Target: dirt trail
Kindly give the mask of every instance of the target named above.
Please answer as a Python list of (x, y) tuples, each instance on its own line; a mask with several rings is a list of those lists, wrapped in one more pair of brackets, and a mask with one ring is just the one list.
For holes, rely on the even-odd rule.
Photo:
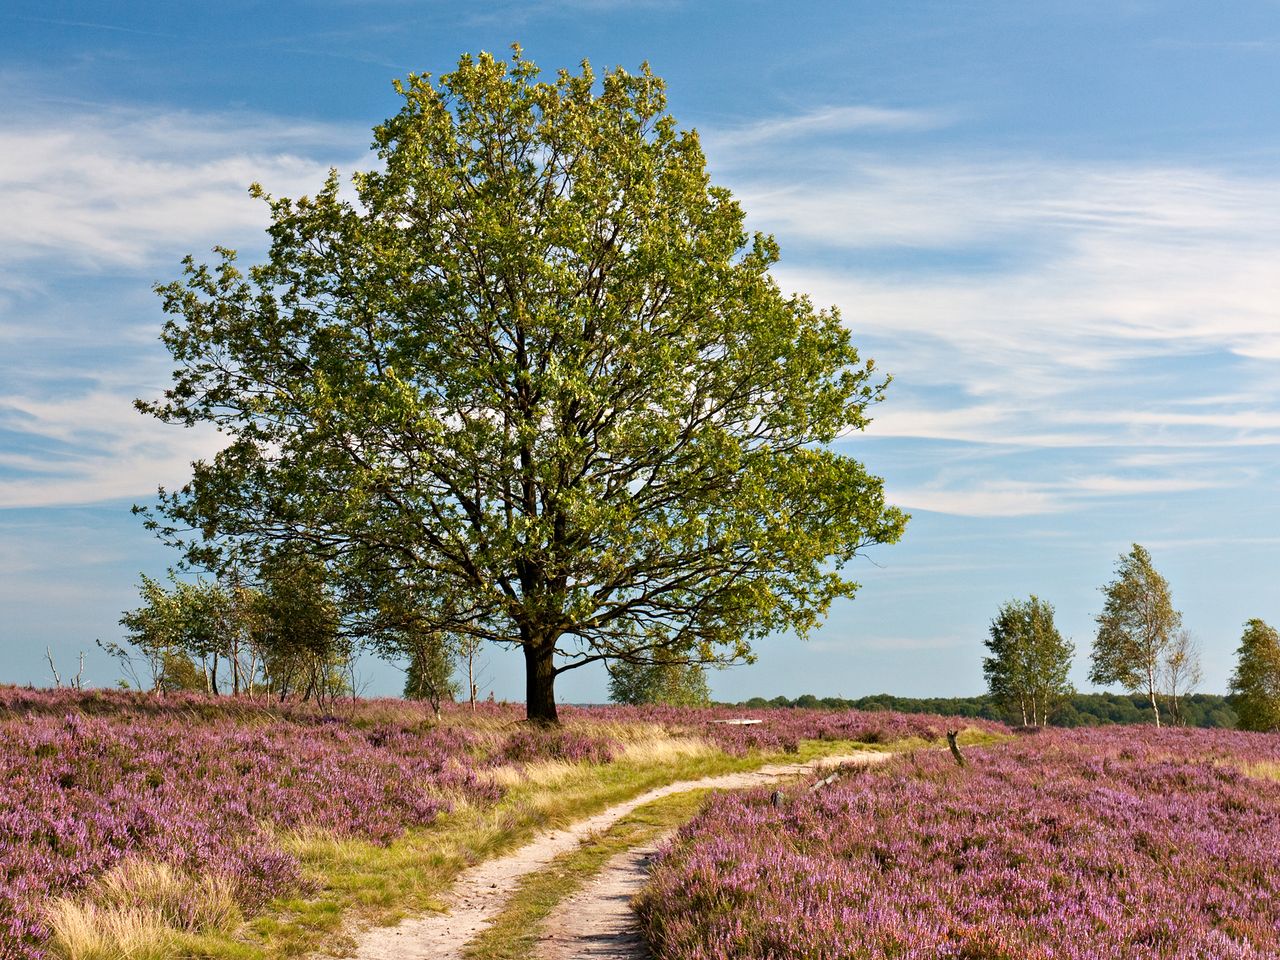
[[(447, 901), (449, 912), (407, 919), (396, 926), (371, 929), (359, 937), (355, 955), (358, 960), (458, 960), (466, 943), (498, 914), (513, 888), (524, 875), (542, 868), (562, 853), (575, 849), (585, 837), (605, 830), (637, 807), (669, 795), (696, 789), (745, 789), (848, 763), (865, 763), (887, 758), (889, 754), (866, 752), (821, 758), (809, 764), (771, 764), (752, 771), (672, 783), (650, 791), (562, 829), (547, 832), (511, 854), (481, 863), (460, 874)], [(580, 924), (560, 923), (555, 929), (557, 937), (589, 937), (594, 935)], [(555, 956), (620, 957), (644, 956), (633, 953), (562, 953)], [(606, 875), (612, 873), (621, 856), (606, 866)], [(586, 891), (575, 900), (582, 908)], [(629, 894), (621, 901), (625, 908)]]
[(636, 924), (629, 901), (643, 888), (648, 876), (650, 860), (667, 837), (663, 837), (615, 856), (587, 886), (561, 903), (547, 919), (537, 956), (542, 960), (644, 960), (650, 955)]
[[(588, 885), (561, 903), (546, 920), (538, 955), (541, 960), (647, 960), (650, 954), (639, 932), (629, 903), (647, 882), (650, 860), (667, 837), (663, 837), (614, 856)], [(848, 757), (832, 758), (833, 763), (852, 763), (867, 764), (887, 760), (892, 754), (868, 752)]]

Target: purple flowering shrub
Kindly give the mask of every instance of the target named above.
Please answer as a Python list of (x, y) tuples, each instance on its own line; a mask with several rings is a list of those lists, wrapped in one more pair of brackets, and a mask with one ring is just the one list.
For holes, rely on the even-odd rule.
[(1099, 731), (1056, 731), (985, 749), (968, 749), (969, 766), (961, 770), (943, 751), (925, 751), (855, 772), (816, 794), (797, 790), (776, 808), (765, 791), (716, 796), (664, 852), (639, 903), (643, 926), (659, 960), (760, 960), (783, 957), (930, 960), (1091, 960), (1098, 958), (1256, 960), (1280, 956), (1280, 782), (1243, 773), (1280, 765), (1280, 736), (1218, 731), (1117, 727)]
[[(128, 857), (160, 861), (195, 875), (213, 875), (229, 881), (241, 906), (251, 913), (273, 897), (304, 886), (298, 863), (276, 842), (279, 831), (318, 830), (386, 844), (412, 825), (428, 824), (457, 797), (479, 804), (496, 802), (501, 792), (487, 772), (496, 767), (548, 759), (605, 764), (618, 754), (617, 725), (645, 725), (704, 738), (731, 753), (793, 749), (804, 739), (899, 740), (908, 737), (938, 738), (948, 723), (941, 718), (887, 713), (630, 707), (563, 708), (563, 727), (549, 731), (522, 724), (523, 706), (505, 704), (445, 705), (445, 723), (437, 724), (427, 707), (398, 700), (341, 701), (324, 713), (311, 704), (177, 694), (155, 697), (119, 691), (37, 690), (0, 686), (0, 960), (36, 960), (47, 937), (39, 904), (81, 890)], [(759, 725), (735, 726), (711, 722), (741, 716), (761, 718)]]
[(608, 739), (595, 737), (573, 729), (551, 729), (523, 728), (507, 737), (495, 758), (507, 763), (522, 763), (549, 759), (569, 762), (608, 763), (613, 760), (617, 751), (617, 745)]
[[(326, 716), (310, 706), (188, 696), (157, 698), (113, 692), (34, 691), (0, 687), (0, 960), (39, 958), (47, 935), (38, 906), (50, 898), (78, 891), (129, 856), (157, 860), (197, 875), (217, 875), (230, 881), (238, 902), (250, 912), (275, 896), (303, 886), (298, 864), (275, 840), (276, 831), (311, 829), (386, 843), (412, 825), (427, 824), (460, 796), (474, 803), (494, 803), (502, 792), (483, 771), (500, 761), (506, 739), (521, 736), (519, 727), (474, 730), (458, 725), (433, 726), (423, 708), (397, 701), (369, 701), (352, 705), (346, 716)], [(533, 759), (537, 744), (523, 749)]]

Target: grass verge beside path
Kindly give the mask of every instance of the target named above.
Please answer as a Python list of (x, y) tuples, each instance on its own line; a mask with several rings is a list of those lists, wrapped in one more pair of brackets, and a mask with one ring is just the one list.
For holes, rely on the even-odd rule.
[[(898, 750), (934, 746), (922, 741), (888, 745), (838, 741), (802, 741), (797, 752), (735, 756), (706, 751), (658, 758), (620, 759), (610, 764), (566, 766), (550, 780), (533, 779), (513, 784), (504, 798), (491, 808), (462, 806), (424, 829), (411, 830), (388, 846), (324, 835), (291, 837), (284, 844), (300, 861), (313, 889), (305, 896), (276, 900), (262, 913), (233, 932), (175, 933), (166, 955), (231, 960), (276, 960), (314, 954), (341, 956), (351, 953), (359, 927), (390, 925), (409, 915), (443, 908), (442, 898), (460, 872), (472, 865), (518, 848), (542, 831), (563, 827), (655, 788), (678, 781), (752, 770), (770, 763), (804, 763), (823, 757), (859, 750)], [(630, 822), (627, 845), (643, 842), (644, 818), (677, 816), (685, 810), (676, 798), (668, 798), (635, 812), (619, 824)], [(998, 739), (971, 728), (960, 741), (972, 745)]]
[(757, 754), (738, 757), (707, 751), (658, 759), (620, 759), (608, 765), (565, 765), (549, 781), (537, 778), (513, 784), (504, 798), (492, 807), (461, 806), (426, 828), (412, 830), (388, 845), (322, 835), (286, 837), (285, 848), (299, 858), (312, 889), (306, 896), (277, 899), (263, 912), (233, 932), (173, 933), (172, 955), (238, 960), (275, 960), (312, 954), (344, 955), (354, 947), (353, 927), (391, 925), (405, 916), (443, 908), (442, 899), (458, 874), (471, 865), (518, 848), (543, 830), (559, 828), (667, 783), (753, 769), (770, 762), (803, 760), (850, 749), (849, 743), (805, 742), (797, 754)]
[[(465, 948), (465, 960), (523, 960), (533, 955), (543, 932), (542, 924), (559, 904), (587, 885), (614, 856), (647, 843), (682, 826), (698, 813), (710, 789), (694, 789), (658, 799), (636, 809), (599, 835), (585, 840), (579, 848), (559, 856), (543, 870), (526, 876), (517, 885), (501, 914)], [(902, 752), (939, 746), (921, 739), (883, 745), (845, 741), (837, 743), (805, 741), (798, 753), (775, 756), (764, 762), (806, 763), (830, 755), (854, 752)], [(1004, 740), (970, 728), (957, 739), (962, 746), (980, 746)]]
[(523, 960), (533, 955), (541, 932), (541, 925), (557, 905), (583, 887), (616, 855), (651, 841), (685, 823), (697, 813), (709, 790), (697, 789), (665, 797), (638, 808), (621, 819), (601, 835), (587, 840), (577, 849), (556, 858), (545, 870), (530, 874), (520, 881), (502, 913), (465, 949), (466, 960)]

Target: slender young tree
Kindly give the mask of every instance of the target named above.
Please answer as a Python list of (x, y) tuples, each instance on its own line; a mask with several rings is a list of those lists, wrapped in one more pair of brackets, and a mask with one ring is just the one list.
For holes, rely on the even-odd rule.
[(452, 701), (457, 693), (457, 685), (454, 679), (455, 651), (439, 637), (424, 635), (404, 637), (402, 644), (408, 656), (404, 694), (406, 698), (426, 701), (432, 708), (438, 721), (441, 717), (441, 706), (444, 701)]
[(1280, 731), (1280, 633), (1261, 619), (1254, 618), (1246, 623), (1237, 654), (1237, 664), (1230, 682), (1233, 707), (1238, 715), (1240, 728), (1257, 731)]
[(161, 493), (150, 526), (197, 562), (217, 566), (291, 545), (326, 564), (348, 613), (417, 604), (433, 629), (522, 650), (529, 718), (554, 722), (556, 676), (591, 663), (661, 653), (715, 663), (749, 659), (752, 641), (777, 631), (804, 635), (858, 585), (840, 571), (861, 549), (898, 540), (907, 517), (885, 503), (882, 481), (829, 443), (863, 429), (887, 382), (860, 356), (837, 312), (782, 292), (769, 273), (780, 253), (772, 237), (746, 232), (744, 213), (725, 188), (712, 185), (696, 132), (680, 130), (666, 111), (663, 82), (649, 71), (561, 72), (548, 83), (517, 48), (510, 60), (466, 56), (445, 76), (412, 75), (398, 87), (404, 107), (375, 131), (378, 168), (356, 176), (350, 200), (333, 173), (314, 198), (270, 199), (272, 245), (267, 261), (243, 274), (229, 249), (212, 268), (187, 259), (185, 279), (159, 288), (169, 318), (162, 339), (176, 362), (175, 382), (162, 399), (139, 407), (171, 424), (214, 423), (230, 442), (180, 490)]
[(1090, 679), (1099, 684), (1119, 683), (1134, 694), (1146, 694), (1151, 706), (1156, 727), (1161, 725), (1159, 702), (1161, 671), (1166, 652), (1181, 624), (1181, 614), (1173, 606), (1168, 582), (1154, 568), (1150, 554), (1143, 546), (1134, 543), (1130, 552), (1119, 559), (1114, 580), (1102, 588), (1106, 598), (1103, 610), (1096, 619), (1098, 630), (1093, 646)]
[(1164, 654), (1161, 667), (1162, 691), (1168, 699), (1174, 723), (1179, 726), (1187, 724), (1182, 708), (1182, 700), (1202, 683), (1203, 675), (1199, 645), (1189, 630), (1182, 628), (1175, 632)]
[(1074, 653), (1074, 644), (1062, 637), (1054, 622), (1054, 607), (1033, 595), (1027, 600), (1006, 602), (991, 623), (985, 644), (991, 655), (983, 660), (983, 670), (991, 697), (1020, 710), (1023, 725), (1045, 726), (1052, 708), (1074, 692), (1068, 676)]

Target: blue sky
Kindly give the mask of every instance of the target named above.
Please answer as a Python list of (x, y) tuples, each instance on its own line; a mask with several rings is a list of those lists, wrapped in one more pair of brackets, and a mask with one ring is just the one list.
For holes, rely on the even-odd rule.
[[(156, 339), (162, 317), (150, 284), (176, 276), (181, 256), (224, 243), (251, 259), (263, 251), (264, 210), (244, 192), (252, 179), (285, 196), (314, 191), (327, 167), (368, 167), (369, 128), (398, 108), (390, 81), (411, 71), (445, 72), (463, 51), (503, 51), (515, 40), (544, 68), (651, 64), (668, 82), (671, 113), (703, 134), (713, 178), (736, 193), (755, 227), (775, 233), (784, 251), (777, 280), (842, 309), (859, 345), (896, 379), (870, 431), (840, 444), (885, 477), (892, 498), (915, 515), (902, 544), (877, 550), (855, 569), (864, 589), (805, 644), (780, 636), (761, 645), (759, 664), (714, 674), (713, 690), (725, 699), (782, 693), (962, 695), (981, 690), (981, 638), (1001, 601), (1034, 592), (1056, 604), (1060, 627), (1076, 641), (1081, 687), (1102, 585), (1131, 541), (1148, 545), (1204, 651), (1207, 690), (1224, 690), (1243, 621), (1256, 615), (1280, 624), (1280, 390), (1280, 4), (1163, 2), (649, 2), (621, 0), (533, 0), (522, 2), (31, 3), (9, 0), (0, 21), (0, 682), (47, 683), (46, 645), (65, 674), (83, 649), (88, 681), (105, 686), (116, 676), (93, 639), (119, 639), (119, 612), (135, 604), (138, 573), (161, 574), (174, 559), (127, 512), (160, 484), (181, 483), (190, 460), (215, 449), (211, 437), (144, 420), (129, 403), (162, 390), (169, 365)], [(520, 696), (519, 654), (493, 651), (488, 672), (498, 697)], [(563, 677), (563, 698), (601, 699), (601, 675)], [(396, 671), (368, 664), (369, 691), (394, 691)]]

